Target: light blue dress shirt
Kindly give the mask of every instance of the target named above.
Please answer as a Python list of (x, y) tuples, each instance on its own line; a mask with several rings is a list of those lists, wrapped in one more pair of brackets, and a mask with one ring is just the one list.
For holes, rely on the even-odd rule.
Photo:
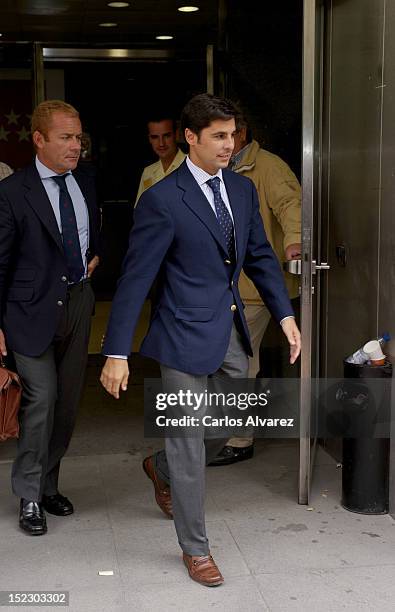
[[(66, 185), (69, 193), (72, 200), (75, 213), (80, 244), (82, 260), (84, 264), (85, 271), (84, 278), (87, 273), (87, 254), (89, 243), (89, 215), (85, 199), (77, 183), (70, 170), (66, 177)], [(55, 172), (44, 165), (36, 156), (35, 164), (51, 204), (58, 226), (60, 234), (62, 234), (61, 220), (59, 206), (59, 186), (51, 177), (56, 176)]]

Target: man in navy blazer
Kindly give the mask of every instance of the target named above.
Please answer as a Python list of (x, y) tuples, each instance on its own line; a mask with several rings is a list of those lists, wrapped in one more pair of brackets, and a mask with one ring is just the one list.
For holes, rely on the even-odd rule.
[(59, 493), (58, 486), (60, 463), (71, 438), (83, 383), (94, 298), (89, 279), (98, 263), (99, 213), (92, 178), (76, 169), (80, 154), (82, 129), (78, 111), (64, 101), (50, 100), (39, 104), (32, 114), (32, 133), (36, 154), (35, 162), (0, 183), (0, 299), (1, 309), (0, 350), (3, 356), (12, 351), (23, 386), (18, 449), (12, 472), (13, 491), (21, 499), (19, 520), (21, 528), (30, 535), (43, 535), (47, 530), (44, 510), (62, 516), (73, 513), (72, 503)]
[[(126, 357), (130, 352), (133, 337), (143, 303), (156, 276), (160, 272), (160, 291), (148, 332), (140, 350), (143, 355), (156, 359), (160, 364), (164, 389), (205, 390), (208, 375), (246, 378), (251, 350), (248, 331), (237, 284), (241, 269), (252, 279), (275, 319), (281, 323), (291, 347), (291, 363), (295, 361), (300, 351), (300, 338), (278, 261), (266, 237), (259, 211), (258, 197), (253, 182), (226, 169), (233, 149), (238, 111), (231, 101), (201, 93), (188, 102), (182, 113), (181, 126), (189, 147), (189, 156), (179, 168), (143, 194), (136, 209), (130, 244), (114, 299), (103, 350), (108, 357), (101, 376), (102, 385), (117, 399), (120, 389), (126, 390), (129, 372)], [(224, 579), (210, 554), (204, 519), (204, 468), (227, 440), (204, 440), (202, 436), (165, 439), (165, 450), (145, 459), (142, 466), (154, 485), (156, 501), (166, 515), (173, 517), (185, 564), (191, 578), (206, 586), (220, 585)]]

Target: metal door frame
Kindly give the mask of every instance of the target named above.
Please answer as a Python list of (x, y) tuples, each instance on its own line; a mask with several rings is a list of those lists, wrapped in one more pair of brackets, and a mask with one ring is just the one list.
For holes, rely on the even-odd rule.
[[(309, 504), (309, 499), (312, 471), (317, 438), (313, 437), (313, 451), (311, 430), (313, 389), (312, 381), (318, 372), (312, 370), (312, 350), (316, 351), (317, 361), (319, 354), (319, 332), (320, 322), (319, 317), (320, 297), (319, 293), (320, 283), (319, 272), (320, 266), (315, 263), (320, 260), (320, 211), (322, 128), (323, 44), (323, 11), (321, 6), (321, 29), (317, 32), (317, 10), (321, 4), (320, 0), (304, 0), (303, 30), (302, 141), (302, 263), (301, 286), (301, 327), (302, 341), (300, 395), (299, 472), (299, 485), (298, 500), (300, 504)], [(314, 236), (314, 215), (318, 215), (317, 231), (318, 235)], [(316, 282), (317, 293), (314, 297), (313, 276), (317, 271)], [(314, 300), (316, 301), (317, 314), (314, 320)], [(320, 46), (317, 54), (317, 39)], [(319, 70), (319, 81), (315, 78)]]

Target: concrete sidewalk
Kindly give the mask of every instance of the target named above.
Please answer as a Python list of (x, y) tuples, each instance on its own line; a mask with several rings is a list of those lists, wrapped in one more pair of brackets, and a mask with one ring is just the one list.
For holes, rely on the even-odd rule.
[[(205, 588), (190, 580), (182, 563), (173, 523), (164, 517), (155, 504), (152, 485), (140, 468), (143, 457), (162, 446), (162, 440), (143, 438), (143, 380), (159, 376), (158, 365), (135, 354), (132, 358), (132, 375), (128, 391), (116, 402), (97, 384), (103, 357), (90, 355), (86, 384), (77, 426), (67, 456), (62, 462), (61, 491), (74, 502), (75, 515), (62, 518), (48, 515), (48, 534), (36, 538), (25, 535), (18, 527), (18, 501), (10, 491), (11, 460), (15, 452), (15, 441), (0, 444), (0, 590), (70, 590), (70, 609), (74, 612), (153, 612), (211, 610), (230, 612), (280, 611), (327, 612), (345, 610), (393, 611), (395, 598), (395, 522), (388, 516), (366, 516), (348, 512), (340, 507), (341, 469), (320, 447), (317, 454), (311, 508), (297, 504), (298, 466), (298, 442), (294, 440), (257, 440), (254, 459), (231, 466), (207, 468), (207, 523), (212, 553), (225, 577), (225, 584), (217, 588)], [(99, 576), (98, 571), (113, 570), (113, 576)], [(37, 611), (37, 607), (19, 609)]]
[[(18, 500), (11, 495), (9, 481), (11, 462), (6, 458), (0, 462), (1, 509), (0, 514), (1, 543), (0, 566), (1, 590), (70, 590), (70, 610), (77, 612), (145, 611), (149, 612), (177, 610), (190, 611), (214, 609), (224, 611), (334, 611), (345, 610), (393, 611), (395, 598), (395, 522), (388, 516), (366, 516), (348, 512), (340, 507), (341, 468), (320, 448), (317, 457), (311, 507), (297, 505), (298, 445), (294, 440), (257, 441), (254, 459), (232, 466), (207, 469), (207, 521), (212, 553), (225, 577), (225, 584), (217, 588), (204, 588), (190, 580), (182, 563), (173, 524), (163, 516), (154, 501), (153, 488), (140, 467), (146, 450), (89, 455), (70, 454), (63, 462), (61, 491), (73, 501), (76, 511), (73, 516), (61, 518), (48, 515), (48, 534), (37, 538), (26, 536), (17, 526)], [(98, 576), (101, 570), (113, 570), (113, 576)], [(35, 611), (37, 607), (20, 607)]]

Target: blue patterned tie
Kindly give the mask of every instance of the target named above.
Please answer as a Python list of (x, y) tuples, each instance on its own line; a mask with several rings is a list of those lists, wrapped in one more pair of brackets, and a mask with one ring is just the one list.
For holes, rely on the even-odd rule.
[(213, 192), (214, 196), (214, 202), (218, 221), (221, 229), (224, 236), (230, 260), (235, 263), (235, 254), (234, 231), (233, 222), (230, 214), (221, 196), (220, 189), (220, 177), (214, 177), (208, 180), (207, 183)]
[(63, 246), (68, 270), (70, 283), (76, 283), (80, 281), (84, 274), (85, 269), (83, 263), (76, 219), (73, 203), (66, 185), (66, 175), (60, 175), (50, 177), (59, 185), (59, 205), (62, 233)]

